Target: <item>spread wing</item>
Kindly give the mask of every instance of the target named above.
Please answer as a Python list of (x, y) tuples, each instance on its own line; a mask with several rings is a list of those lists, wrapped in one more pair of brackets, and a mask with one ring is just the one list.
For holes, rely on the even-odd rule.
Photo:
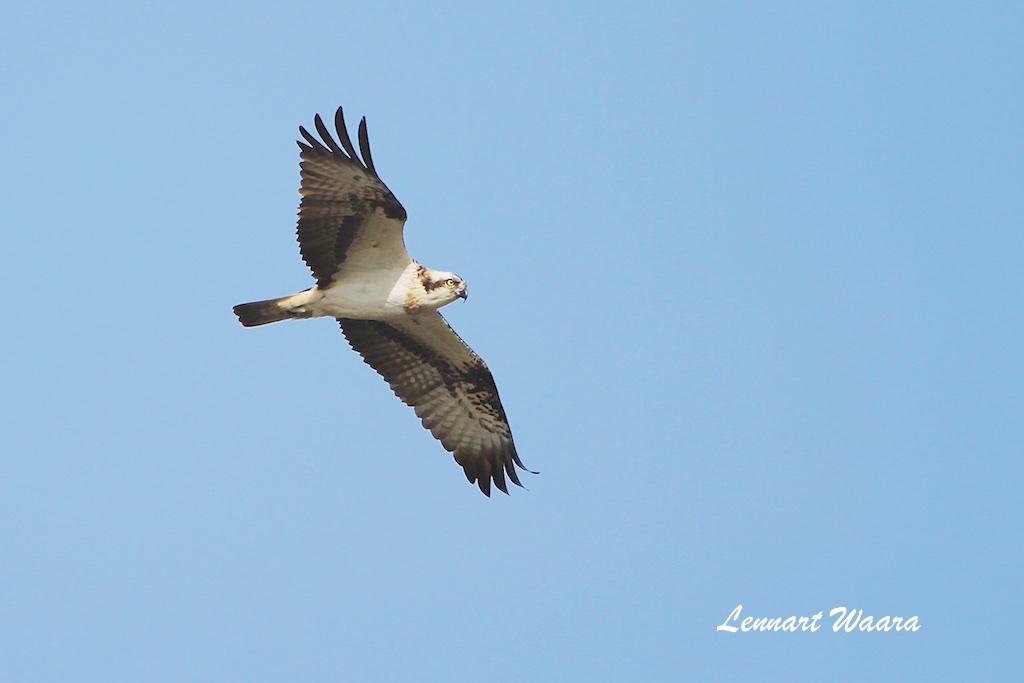
[(319, 115), (314, 118), (319, 139), (300, 126), (300, 132), (305, 141), (300, 141), (301, 195), (297, 233), (301, 254), (322, 289), (342, 274), (354, 270), (402, 269), (411, 261), (405, 248), (402, 231), (407, 215), (404, 208), (377, 175), (370, 152), (365, 117), (359, 123), (358, 138), (361, 156), (357, 155), (347, 132), (340, 106), (335, 115), (335, 124), (340, 145), (335, 141)]
[(522, 487), (515, 468), (526, 469), (518, 457), (508, 423), (492, 375), (483, 360), (464, 343), (438, 312), (432, 311), (389, 322), (346, 319), (338, 319), (344, 334), (351, 345), (389, 384), (396, 395), (405, 403), (413, 407), (427, 429), (452, 453), (471, 483), (476, 482), (483, 493), (489, 496), (492, 481), (503, 492), (508, 493), (505, 477)]

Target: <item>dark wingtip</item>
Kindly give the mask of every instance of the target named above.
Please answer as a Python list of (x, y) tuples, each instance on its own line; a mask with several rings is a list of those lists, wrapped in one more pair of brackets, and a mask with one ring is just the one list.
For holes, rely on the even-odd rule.
[(336, 154), (344, 154), (336, 141), (334, 140), (319, 114), (316, 114), (314, 119), (315, 127), (326, 145)]
[(534, 471), (527, 468), (525, 466), (520, 459), (517, 453), (513, 452), (512, 456), (514, 462), (518, 467), (527, 472), (534, 475), (538, 475), (540, 471)]
[[(517, 454), (513, 451), (510, 459), (506, 460), (499, 458), (499, 462), (494, 463), (486, 459), (476, 460), (465, 463), (459, 462), (463, 467), (464, 473), (467, 479), (471, 484), (475, 483), (486, 496), (490, 497), (492, 485), (506, 495), (510, 495), (507, 481), (525, 490), (529, 490), (520, 480), (516, 469), (516, 465), (524, 471), (535, 475), (539, 473), (522, 466)], [(504, 457), (508, 456), (507, 452)]]
[(374, 175), (379, 178), (374, 165), (370, 149), (368, 138), (368, 134), (365, 115), (361, 120), (358, 129), (358, 138), (360, 149), (365, 167)]
[(339, 106), (335, 114), (335, 127), (341, 144), (348, 156), (357, 163), (363, 165), (356, 153), (348, 133), (343, 114), (343, 108)]
[(492, 475), (493, 481), (497, 488), (507, 495), (508, 495), (508, 490), (504, 475), (504, 469), (499, 466), (494, 471)]
[[(310, 148), (325, 153), (330, 153), (330, 150), (321, 143), (315, 136), (311, 134), (302, 126), (300, 126), (299, 131), (302, 136), (310, 146)], [(302, 146), (302, 141), (297, 141), (300, 146)]]

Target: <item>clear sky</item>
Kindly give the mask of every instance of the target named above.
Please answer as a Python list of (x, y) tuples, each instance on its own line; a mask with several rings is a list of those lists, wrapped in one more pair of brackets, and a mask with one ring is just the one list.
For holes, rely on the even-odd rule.
[[(1009, 680), (1020, 675), (1024, 420), (1024, 11), (1018, 3), (604, 3), (547, 1), (507, 3), (17, 3), (0, 11), (0, 173), (3, 399), (0, 427), (0, 681), (322, 681)], [(242, 329), (230, 311), (234, 303), (295, 292), (312, 284), (294, 240), (298, 177), (297, 128), (338, 107), (368, 119), (377, 168), (408, 210), (407, 247), (423, 264), (464, 275), (473, 295), (445, 310), (451, 324), (491, 364), (525, 464), (527, 489), (486, 499), (326, 319)], [(920, 621), (918, 632), (833, 633), (829, 610), (839, 606)], [(738, 604), (746, 617), (823, 616), (817, 633), (717, 632)]]

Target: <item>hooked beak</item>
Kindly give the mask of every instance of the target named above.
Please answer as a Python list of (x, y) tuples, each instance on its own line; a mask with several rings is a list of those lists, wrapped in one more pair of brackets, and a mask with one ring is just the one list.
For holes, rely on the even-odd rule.
[(464, 286), (456, 293), (458, 297), (464, 300), (468, 300), (468, 288)]

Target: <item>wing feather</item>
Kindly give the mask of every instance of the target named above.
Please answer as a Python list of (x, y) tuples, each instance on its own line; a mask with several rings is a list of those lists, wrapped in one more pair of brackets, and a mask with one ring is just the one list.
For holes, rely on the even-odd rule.
[(335, 120), (335, 125), (338, 132), (341, 143), (347, 154), (350, 158), (358, 160), (358, 157), (350, 139), (344, 119), (343, 110), (340, 106), (336, 111)]
[(365, 117), (363, 117), (360, 122), (358, 129), (358, 139), (363, 160), (365, 165), (372, 174), (376, 176), (376, 171), (373, 162), (369, 144), (367, 127)]
[(412, 406), (425, 427), (437, 438), (463, 468), (468, 480), (476, 484), (485, 495), (489, 495), (492, 482), (500, 491), (508, 493), (506, 479), (521, 487), (516, 467), (527, 471), (517, 454), (511, 432), (492, 375), (483, 360), (462, 341), (438, 312), (432, 311), (402, 319), (386, 321), (339, 319), (340, 327), (350, 344), (389, 384), (396, 395), (408, 405)]
[(304, 127), (300, 126), (299, 130), (304, 139), (308, 142), (311, 148), (319, 153), (326, 154), (330, 154), (330, 150), (321, 143), (321, 141), (307, 131)]
[(344, 153), (341, 148), (334, 140), (319, 114), (316, 114), (314, 118), (314, 122), (316, 129), (320, 136), (332, 153), (344, 155)]
[(342, 111), (340, 107), (334, 115), (340, 146), (318, 114), (313, 120), (319, 138), (300, 126), (299, 131), (305, 142), (300, 141), (301, 196), (297, 233), (301, 253), (321, 288), (325, 288), (347, 270), (402, 270), (411, 260), (404, 246), (403, 228), (407, 215), (405, 209), (378, 176), (369, 159), (369, 144), (365, 134), (365, 120), (360, 126), (360, 143), (364, 159), (356, 154), (345, 126)]

